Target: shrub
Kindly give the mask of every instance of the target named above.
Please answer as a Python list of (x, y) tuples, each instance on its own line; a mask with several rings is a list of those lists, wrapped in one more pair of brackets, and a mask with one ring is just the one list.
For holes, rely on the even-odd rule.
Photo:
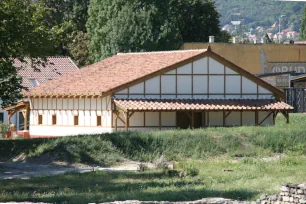
[(4, 137), (4, 136), (8, 131), (9, 133), (10, 127), (10, 126), (11, 125), (0, 122), (0, 135), (1, 133), (0, 137)]

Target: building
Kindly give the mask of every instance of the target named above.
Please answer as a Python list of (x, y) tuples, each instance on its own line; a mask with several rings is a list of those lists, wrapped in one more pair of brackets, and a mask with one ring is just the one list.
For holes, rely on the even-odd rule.
[[(22, 85), (27, 88), (27, 92), (31, 90), (35, 87), (39, 85), (47, 82), (63, 75), (70, 72), (74, 72), (79, 70), (78, 68), (69, 57), (48, 57), (46, 63), (34, 66), (33, 66), (29, 58), (24, 59), (27, 62), (22, 62), (16, 59), (14, 62), (14, 66), (16, 67), (18, 75), (22, 78)], [(10, 113), (0, 108), (0, 122), (7, 123), (10, 117), (10, 123), (16, 125), (17, 130), (23, 130), (28, 128), (24, 126), (25, 121), (24, 114), (26, 112), (20, 112), (10, 111)]]
[(78, 72), (71, 73), (39, 86), (26, 94), (30, 103), (30, 137), (61, 136), (84, 134), (94, 134), (125, 130), (159, 130), (178, 128), (196, 128), (212, 126), (270, 125), (274, 124), (276, 115), (281, 112), (289, 121), (289, 111), (293, 108), (280, 100), (284, 98), (283, 92), (213, 52), (210, 47), (206, 50), (196, 50), (138, 53), (119, 54), (84, 68)]

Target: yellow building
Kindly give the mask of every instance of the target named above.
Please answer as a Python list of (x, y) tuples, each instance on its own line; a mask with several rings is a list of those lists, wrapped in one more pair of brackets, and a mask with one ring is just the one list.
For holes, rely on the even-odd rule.
[[(297, 73), (306, 73), (306, 45), (290, 45), (268, 44), (259, 45), (243, 44), (232, 44), (216, 43), (212, 43), (211, 46), (214, 51), (215, 52), (220, 55), (237, 65), (244, 68), (249, 72), (253, 74), (257, 74), (283, 72), (289, 72), (294, 71)], [(208, 47), (209, 43), (185, 43), (182, 48), (186, 50), (195, 49), (204, 49)]]

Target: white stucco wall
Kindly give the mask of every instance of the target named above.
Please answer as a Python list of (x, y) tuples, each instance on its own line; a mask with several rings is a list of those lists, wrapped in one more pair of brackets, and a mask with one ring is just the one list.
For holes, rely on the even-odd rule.
[[(30, 124), (30, 136), (60, 136), (80, 134), (88, 133), (91, 134), (107, 132), (111, 131), (111, 97), (105, 97), (103, 98), (97, 98), (63, 99), (61, 98), (57, 99), (53, 98), (49, 99), (31, 99)], [(101, 115), (101, 126), (97, 126), (97, 117)], [(52, 117), (54, 114), (56, 117), (56, 125), (52, 124)], [(74, 116), (78, 116), (78, 125), (74, 125)], [(42, 115), (42, 124), (38, 124), (38, 119), (39, 115)]]
[(112, 128), (94, 127), (90, 127), (70, 126), (47, 126), (41, 125), (43, 126), (31, 126), (30, 133), (31, 137), (40, 136), (68, 136), (84, 134), (93, 134), (110, 133), (112, 132)]

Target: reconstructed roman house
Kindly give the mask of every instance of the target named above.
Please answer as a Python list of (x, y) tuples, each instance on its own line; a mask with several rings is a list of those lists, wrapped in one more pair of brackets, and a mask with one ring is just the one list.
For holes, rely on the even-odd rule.
[(196, 50), (156, 52), (118, 54), (100, 62), (90, 65), (78, 72), (71, 73), (39, 86), (26, 95), (30, 102), (30, 133), (31, 137), (40, 136), (61, 136), (110, 132), (125, 130), (142, 130), (184, 128), (202, 128), (210, 126), (274, 125), (276, 114), (281, 113), (289, 120), (289, 112), (293, 108), (282, 101), (284, 97), (283, 92), (260, 79), (215, 53), (208, 46), (208, 50)]
[[(55, 57), (47, 57), (47, 61), (42, 64), (34, 66), (29, 58), (25, 58), (26, 62), (22, 62), (16, 58), (14, 61), (14, 67), (16, 68), (18, 76), (22, 78), (22, 86), (26, 88), (25, 92), (26, 91), (30, 91), (35, 87), (42, 84), (55, 79), (62, 76), (67, 73), (78, 71), (80, 70), (69, 57), (59, 56)], [(29, 103), (27, 102), (22, 102), (14, 106), (8, 107), (4, 110), (0, 108), (0, 122), (7, 123), (9, 121), (16, 126), (17, 130), (27, 129), (27, 124), (28, 117), (25, 116), (28, 115)], [(1, 100), (0, 103), (1, 106)]]

